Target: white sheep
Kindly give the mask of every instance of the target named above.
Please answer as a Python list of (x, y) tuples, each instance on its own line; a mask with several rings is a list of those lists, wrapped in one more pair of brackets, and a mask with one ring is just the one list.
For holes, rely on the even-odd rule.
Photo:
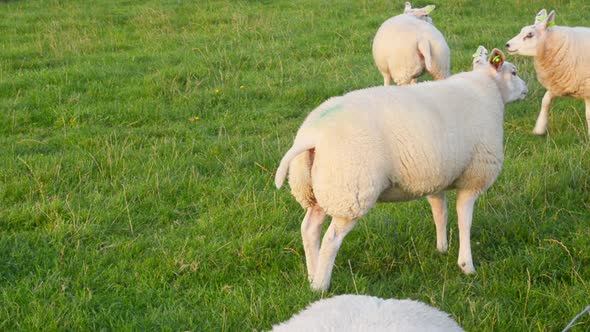
[(432, 5), (417, 9), (412, 9), (410, 3), (406, 1), (406, 7), (404, 13), (393, 17), (385, 21), (378, 30), (373, 41), (372, 50), (375, 63), (384, 78), (384, 85), (391, 85), (392, 79), (398, 85), (406, 85), (416, 83), (419, 76), (423, 74), (425, 69), (437, 80), (450, 76), (450, 50), (441, 32), (432, 25), (432, 20), (428, 15), (436, 7)]
[(293, 332), (297, 331), (320, 332), (334, 331), (345, 332), (349, 331), (400, 332), (465, 332), (448, 314), (421, 302), (411, 300), (383, 299), (375, 297), (362, 295), (341, 295), (332, 298), (322, 299), (313, 303), (304, 310), (287, 321), (279, 325), (273, 327), (272, 332)]
[[(504, 61), (504, 55), (496, 48), (490, 59), (494, 63), (478, 66), (474, 71), (457, 74), (447, 79), (402, 87), (376, 87), (352, 92), (343, 96), (331, 98), (310, 113), (298, 131), (293, 145), (280, 162), (275, 179), (276, 186), (280, 188), (288, 172), (292, 194), (307, 212), (302, 222), (301, 228), (308, 274), (314, 290), (324, 290), (328, 288), (336, 254), (345, 236), (376, 202), (406, 201), (426, 196), (432, 208), (437, 232), (437, 249), (443, 252), (447, 250), (446, 224), (447, 220), (445, 190), (457, 189), (457, 204), (460, 244), (458, 263), (465, 274), (474, 273), (469, 237), (474, 203), (478, 196), (493, 183), (503, 163), (503, 120), (504, 104), (524, 97), (527, 92), (526, 84), (517, 76), (515, 66)], [(320, 248), (321, 227), (327, 213), (333, 217)]]
[(557, 96), (568, 96), (585, 100), (585, 112), (588, 128), (588, 135), (590, 135), (590, 28), (576, 27), (554, 26), (555, 13), (553, 10), (548, 16), (545, 8), (536, 15), (535, 24), (524, 27), (518, 35), (506, 43), (507, 51), (511, 54), (516, 54), (533, 57), (538, 80), (547, 90), (542, 100), (541, 109), (534, 128), (533, 133), (539, 135), (544, 135), (547, 129), (550, 102)]

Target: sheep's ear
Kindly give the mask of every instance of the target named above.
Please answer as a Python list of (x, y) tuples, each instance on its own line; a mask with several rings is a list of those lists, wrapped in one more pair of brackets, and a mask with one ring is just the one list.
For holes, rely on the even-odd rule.
[(542, 10), (538, 12), (535, 18), (535, 22), (534, 23), (535, 25), (543, 21), (544, 21), (547, 16), (547, 12), (546, 9), (542, 9)]
[(555, 21), (555, 12), (553, 9), (544, 19), (535, 25), (537, 30), (540, 31), (544, 31), (554, 26), (555, 24), (554, 19)]
[(501, 69), (505, 59), (503, 52), (496, 48), (494, 48), (491, 55), (489, 59), (489, 63), (499, 72)]
[(428, 15), (434, 10), (436, 6), (434, 5), (428, 5), (428, 6), (421, 8), (411, 10), (412, 14), (419, 17)]
[(405, 13), (406, 13), (412, 9), (411, 3), (409, 2), (405, 2), (404, 14)]
[(488, 52), (486, 48), (484, 46), (480, 45), (476, 51), (472, 56), (474, 58), (482, 58), (487, 59)]
[(435, 5), (429, 5), (423, 8), (422, 9), (426, 14), (430, 14), (436, 7)]
[(473, 59), (472, 63), (473, 67), (473, 69), (475, 69), (481, 65), (486, 65), (487, 67), (487, 59), (488, 53), (487, 49), (483, 46), (480, 45), (475, 53), (472, 55)]

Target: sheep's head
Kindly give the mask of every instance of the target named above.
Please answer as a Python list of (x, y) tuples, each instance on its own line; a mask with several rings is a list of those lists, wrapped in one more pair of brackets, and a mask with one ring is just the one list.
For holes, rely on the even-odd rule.
[(535, 56), (538, 42), (541, 37), (546, 33), (548, 29), (554, 26), (555, 11), (553, 11), (547, 16), (547, 10), (543, 9), (535, 16), (535, 24), (523, 27), (518, 35), (513, 38), (506, 43), (506, 48), (509, 54), (517, 54), (527, 56)]
[[(518, 75), (517, 69), (515, 65), (505, 60), (504, 55), (501, 50), (494, 48), (488, 60), (489, 65), (482, 70), (486, 70), (495, 77), (501, 92), (504, 103), (509, 103), (518, 100), (523, 100), (528, 92), (526, 84)], [(481, 70), (483, 69), (479, 68), (477, 69)]]
[(404, 14), (406, 14), (414, 16), (419, 19), (423, 20), (431, 24), (433, 24), (432, 18), (428, 15), (435, 9), (435, 5), (429, 5), (422, 8), (412, 8), (411, 3), (409, 2), (405, 2)]

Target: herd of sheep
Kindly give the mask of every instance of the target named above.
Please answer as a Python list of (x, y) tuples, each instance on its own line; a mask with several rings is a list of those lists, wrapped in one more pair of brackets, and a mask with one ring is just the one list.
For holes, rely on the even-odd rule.
[[(445, 191), (456, 190), (459, 233), (458, 265), (465, 274), (475, 273), (471, 252), (470, 233), (475, 200), (496, 180), (503, 163), (503, 123), (505, 104), (525, 98), (528, 90), (514, 65), (506, 61), (503, 52), (495, 48), (489, 53), (482, 45), (475, 51), (472, 71), (450, 75), (450, 50), (442, 34), (435, 28), (429, 15), (435, 7), (413, 8), (406, 2), (404, 13), (389, 19), (378, 29), (372, 47), (375, 63), (384, 80), (384, 86), (363, 89), (328, 99), (307, 116), (297, 133), (292, 146), (283, 157), (276, 172), (275, 183), (279, 189), (287, 177), (294, 197), (306, 211), (301, 227), (308, 276), (312, 290), (323, 291), (328, 289), (335, 258), (344, 238), (377, 202), (406, 201), (426, 197), (431, 206), (436, 228), (437, 249), (443, 253), (447, 250), (447, 213)], [(552, 99), (559, 96), (569, 96), (585, 100), (589, 136), (590, 132), (590, 28), (555, 26), (555, 11), (548, 14), (544, 8), (537, 14), (534, 24), (523, 28), (518, 35), (505, 44), (508, 53), (534, 57), (538, 80), (547, 89), (534, 130), (534, 134), (546, 134), (549, 106)], [(315, 304), (297, 319), (293, 318), (294, 326), (310, 326), (314, 316), (325, 318), (329, 312), (334, 313), (334, 305), (345, 307), (344, 313), (363, 320), (366, 314), (375, 317), (375, 312), (354, 301), (366, 302), (372, 305), (382, 300), (349, 297), (329, 305)], [(399, 330), (409, 331), (409, 325), (421, 331), (462, 330), (457, 326), (446, 330), (441, 326), (455, 326), (443, 319), (440, 328), (405, 322)], [(413, 317), (414, 305), (392, 305), (389, 317), (395, 317), (394, 312)], [(421, 308), (418, 321), (438, 321), (436, 308)], [(424, 71), (428, 71), (436, 80), (414, 84)], [(321, 241), (322, 225), (328, 214), (332, 220)], [(298, 330), (289, 328), (289, 324), (282, 324), (282, 330)], [(342, 318), (335, 318), (334, 323), (343, 322)], [(394, 325), (390, 318), (385, 324)], [(392, 80), (399, 87), (391, 87)]]

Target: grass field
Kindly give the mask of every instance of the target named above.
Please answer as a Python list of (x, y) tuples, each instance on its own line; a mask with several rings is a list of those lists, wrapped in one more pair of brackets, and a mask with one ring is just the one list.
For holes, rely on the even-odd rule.
[[(559, 331), (590, 302), (590, 150), (582, 100), (560, 99), (553, 103), (549, 135), (540, 138), (531, 134), (544, 90), (537, 81), (531, 58), (510, 56), (531, 90), (526, 100), (508, 105), (505, 117), (505, 165), (496, 183), (476, 204), (472, 234), (473, 255), (478, 274), (464, 277), (455, 263), (458, 249), (454, 194), (449, 197), (450, 251), (444, 255), (436, 253), (434, 225), (426, 200), (376, 206), (347, 237), (337, 259), (329, 293), (312, 293), (307, 282), (299, 226), (304, 213), (286, 189), (274, 189), (273, 172), (306, 114), (328, 97), (383, 83), (371, 57), (371, 40), (380, 24), (403, 9), (403, 1), (173, 1), (0, 1), (0, 330), (117, 330), (214, 331), (267, 330), (321, 297), (350, 293), (420, 300), (450, 313), (467, 331)], [(590, 25), (588, 1), (415, 1), (416, 6), (436, 3), (433, 19), (451, 47), (453, 73), (471, 69), (471, 55), (479, 45), (502, 48), (543, 7), (557, 10), (557, 25)], [(589, 331), (590, 316), (584, 316), (572, 331)]]

